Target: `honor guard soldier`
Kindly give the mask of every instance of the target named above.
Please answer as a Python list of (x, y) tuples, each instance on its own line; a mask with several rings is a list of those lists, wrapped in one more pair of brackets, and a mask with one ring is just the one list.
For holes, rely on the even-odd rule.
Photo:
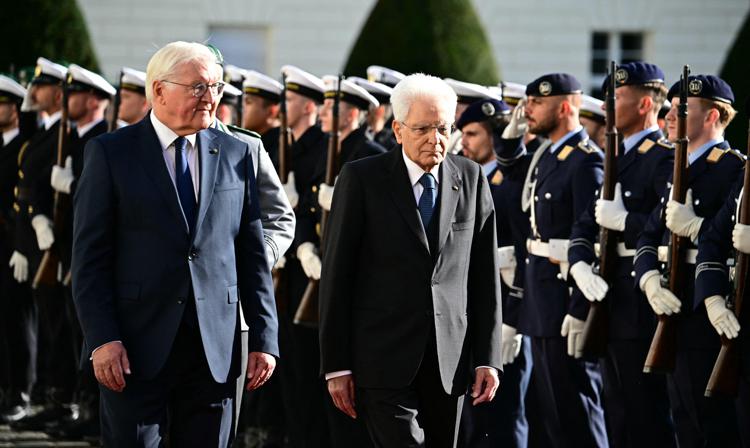
[(605, 115), (603, 109), (603, 101), (588, 95), (582, 94), (582, 104), (580, 112), (580, 122), (590, 137), (598, 146), (603, 147), (605, 143)]
[(485, 99), (471, 104), (463, 113), (456, 126), (462, 133), (462, 147), (464, 156), (482, 165), (490, 187), (495, 208), (500, 272), (503, 320), (502, 329), (503, 390), (492, 402), (473, 407), (469, 398), (465, 398), (460, 439), (466, 447), (484, 446), (527, 447), (528, 425), (525, 412), (525, 399), (531, 374), (531, 352), (529, 340), (518, 333), (518, 314), (523, 293), (523, 276), (526, 253), (524, 242), (528, 236), (528, 217), (520, 210), (520, 200), (524, 176), (508, 177), (504, 176), (497, 162), (494, 148), (510, 118), (511, 108), (501, 100)]
[(119, 89), (120, 101), (118, 112), (118, 128), (133, 124), (144, 118), (150, 109), (150, 105), (145, 94), (145, 73), (128, 67), (123, 67), (122, 72)]
[(217, 117), (225, 124), (236, 126), (241, 122), (241, 118), (239, 114), (239, 106), (242, 99), (242, 91), (231, 84), (225, 84), (224, 90), (216, 113)]
[(16, 250), (14, 226), (15, 217), (14, 202), (14, 192), (18, 179), (18, 156), (26, 141), (19, 128), (20, 107), (28, 91), (13, 79), (0, 74), (0, 340), (0, 362), (3, 366), (0, 375), (0, 421), (4, 423), (16, 421), (26, 416), (30, 411), (30, 395), (35, 376), (36, 356), (36, 343), (31, 337), (36, 331), (36, 313), (31, 297), (28, 260), (26, 255)]
[(371, 106), (367, 112), (367, 121), (366, 136), (388, 150), (392, 149), (397, 143), (392, 128), (393, 115), (390, 100), (390, 96), (393, 89), (387, 85), (371, 81), (358, 77), (349, 77), (347, 80), (363, 88), (369, 93), (378, 101), (379, 105), (376, 107)]
[[(42, 125), (19, 154), (18, 184), (15, 190), (15, 250), (27, 257), (29, 266), (29, 280), (33, 279), (40, 265), (44, 252), (51, 247), (57, 237), (53, 228), (53, 212), (54, 190), (50, 184), (51, 172), (56, 160), (63, 98), (62, 84), (66, 80), (67, 68), (40, 57), (37, 61), (35, 73), (21, 110), (40, 112)], [(69, 404), (72, 398), (72, 385), (67, 376), (57, 374), (62, 370), (75, 370), (75, 363), (71, 360), (73, 352), (72, 341), (64, 353), (54, 353), (49, 349), (56, 346), (58, 324), (65, 313), (65, 306), (59, 286), (41, 285), (32, 291), (32, 297), (39, 314), (39, 324), (34, 338), (38, 343), (37, 379), (33, 399), (42, 405), (42, 411), (32, 416), (28, 416), (14, 423), (20, 429), (39, 427), (48, 421), (55, 421), (71, 414)]]
[[(615, 74), (615, 126), (620, 136), (617, 158), (616, 186), (613, 200), (600, 199), (592, 203), (574, 224), (568, 255), (571, 275), (584, 296), (592, 302), (607, 298), (606, 304), (610, 317), (607, 351), (601, 361), (605, 404), (612, 444), (617, 447), (674, 446), (674, 437), (670, 421), (666, 385), (663, 376), (643, 374), (643, 367), (655, 327), (655, 320), (645, 298), (634, 284), (633, 263), (637, 241), (651, 212), (658, 203), (672, 174), (674, 149), (666, 140), (657, 124), (657, 115), (667, 95), (663, 71), (654, 65), (642, 61), (620, 65)], [(597, 259), (594, 246), (601, 226), (617, 233), (617, 259), (613, 266), (613, 283), (607, 292), (607, 282), (592, 271)], [(608, 76), (603, 86), (610, 85)], [(600, 111), (602, 102), (597, 100)]]
[[(595, 198), (602, 180), (602, 152), (589, 138), (579, 121), (579, 111), (581, 104), (581, 84), (571, 75), (559, 73), (541, 76), (526, 87), (527, 100), (523, 117), (516, 116), (517, 107), (509, 125), (504, 132), (500, 160), (507, 174), (518, 168), (527, 174), (522, 199), (529, 204), (531, 229), (527, 245), (529, 254), (526, 260), (524, 298), (521, 305), (518, 332), (531, 337), (536, 404), (543, 430), (543, 446), (588, 446), (607, 447), (608, 443), (601, 400), (601, 375), (597, 363), (579, 359), (576, 348), (588, 310), (588, 303), (578, 289), (571, 289), (568, 281), (568, 249), (573, 223)], [(547, 137), (533, 156), (526, 154), (519, 125), (523, 120), (527, 122), (529, 132)]]
[(263, 145), (271, 158), (274, 167), (278, 168), (279, 126), (279, 115), (281, 96), (283, 88), (282, 84), (270, 77), (255, 71), (248, 71), (243, 84), (243, 109), (242, 126), (261, 135)]
[[(483, 99), (488, 99), (501, 100), (502, 98), (491, 92), (487, 87), (477, 84), (454, 80), (447, 77), (444, 81), (453, 89), (456, 94), (458, 99), (456, 109), (455, 120), (458, 121), (462, 113), (470, 104)], [(461, 153), (461, 134), (460, 130), (455, 130), (451, 136), (448, 145), (448, 153), (457, 154)]]
[[(644, 291), (649, 303), (657, 315), (671, 315), (679, 312), (677, 336), (676, 364), (673, 373), (666, 378), (672, 414), (680, 447), (715, 446), (735, 446), (739, 443), (735, 409), (732, 400), (718, 397), (704, 398), (704, 390), (719, 350), (720, 340), (712, 325), (702, 300), (693, 303), (696, 254), (696, 244), (704, 230), (730, 194), (732, 186), (744, 166), (744, 157), (724, 140), (724, 130), (736, 113), (733, 107), (734, 95), (727, 83), (714, 75), (695, 75), (688, 78), (688, 108), (687, 123), (688, 153), (687, 192), (684, 204), (670, 199), (670, 190), (665, 191), (658, 206), (652, 212), (637, 244), (637, 253), (634, 261), (637, 285)], [(661, 283), (660, 271), (666, 268), (670, 231), (689, 240), (685, 258), (685, 274), (683, 302)], [(677, 139), (677, 106), (679, 102), (679, 81), (669, 91), (668, 98), (673, 104), (667, 117), (669, 140)]]

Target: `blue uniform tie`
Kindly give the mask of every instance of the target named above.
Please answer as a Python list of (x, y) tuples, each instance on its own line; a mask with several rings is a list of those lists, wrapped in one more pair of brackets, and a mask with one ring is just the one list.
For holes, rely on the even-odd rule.
[(434, 209), (436, 193), (436, 181), (432, 174), (426, 172), (419, 180), (419, 182), (424, 188), (422, 195), (420, 197), (418, 207), (421, 218), (425, 231), (430, 223)]
[(183, 137), (179, 137), (174, 141), (175, 151), (175, 181), (179, 199), (183, 212), (188, 224), (190, 234), (192, 234), (195, 223), (195, 216), (196, 202), (194, 188), (186, 153), (188, 140)]

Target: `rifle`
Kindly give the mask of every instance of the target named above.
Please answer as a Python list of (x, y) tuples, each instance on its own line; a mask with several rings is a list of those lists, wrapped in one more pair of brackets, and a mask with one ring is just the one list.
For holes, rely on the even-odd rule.
[(117, 123), (119, 115), (119, 108), (121, 103), (121, 99), (122, 81), (124, 73), (122, 70), (120, 73), (118, 86), (114, 100), (113, 105), (112, 117), (108, 127), (108, 132), (111, 132), (117, 129)]
[[(655, 372), (666, 373), (674, 370), (677, 346), (677, 333), (678, 315), (660, 315), (643, 369), (645, 373)], [(678, 107), (678, 131), (675, 152), (672, 193), (671, 199), (684, 203), (687, 189), (688, 156), (688, 141), (686, 129), (687, 113), (687, 97), (689, 78), (689, 65), (684, 65), (680, 83), (680, 101)], [(670, 236), (668, 255), (667, 276), (662, 277), (661, 282), (663, 287), (667, 287), (680, 301), (685, 294), (685, 283), (687, 279), (685, 268), (685, 251), (689, 240), (672, 232)]]
[[(606, 141), (604, 163), (604, 177), (602, 187), (602, 199), (612, 200), (614, 196), (617, 174), (618, 133), (615, 124), (615, 91), (616, 85), (615, 74), (617, 67), (616, 62), (611, 60), (606, 97)], [(585, 357), (603, 357), (606, 352), (609, 324), (609, 317), (606, 300), (591, 302), (588, 315), (584, 325), (582, 337), (582, 350)], [(597, 270), (599, 275), (607, 282), (611, 290), (614, 286), (615, 274), (615, 264), (618, 258), (617, 249), (617, 237), (614, 231), (600, 225), (599, 234), (600, 252)]]
[[(286, 104), (286, 75), (282, 74), (282, 89), (280, 101), (279, 115), (280, 125), (278, 155), (279, 159), (278, 168), (278, 173), (282, 184), (287, 183), (291, 158), (292, 135), (288, 127)], [(286, 311), (288, 302), (287, 281), (284, 268), (276, 268), (272, 271), (277, 308), (281, 312)]]
[[(44, 253), (32, 283), (32, 288), (36, 289), (40, 286), (55, 286), (58, 282), (58, 272), (60, 261), (58, 240)], [(62, 108), (58, 138), (56, 164), (62, 167), (68, 154), (68, 141), (70, 130), (68, 120), (68, 109), (69, 85), (72, 81), (72, 75), (68, 74), (67, 79), (62, 84)], [(54, 235), (59, 238), (64, 232), (66, 216), (71, 204), (69, 195), (55, 191), (54, 195), (53, 216)]]
[[(740, 371), (740, 359), (738, 338), (731, 339), (721, 336), (721, 347), (706, 388), (704, 396), (709, 397), (717, 395), (736, 396), (738, 391)], [(747, 291), (747, 281), (750, 264), (750, 255), (737, 251), (736, 256), (737, 262), (734, 273), (734, 285), (727, 302), (727, 307), (734, 310), (735, 316), (740, 320), (744, 297)], [(750, 158), (745, 160), (745, 168), (743, 182), (743, 193), (737, 222), (745, 225), (750, 224), (750, 203), (747, 196), (750, 191)], [(747, 104), (747, 112), (750, 116), (750, 99)], [(750, 151), (750, 132), (748, 138), (748, 147)]]
[[(343, 75), (339, 74), (336, 89), (336, 94), (334, 100), (332, 111), (332, 122), (330, 136), (328, 143), (325, 183), (330, 186), (334, 185), (336, 176), (339, 170), (339, 153), (340, 149), (339, 132), (339, 107), (341, 92), (341, 84), (343, 79)], [(319, 280), (312, 280), (311, 278), (303, 295), (294, 317), (294, 323), (306, 326), (317, 327), (319, 319), (318, 298), (318, 294)], [(320, 256), (323, 257), (323, 253), (325, 229), (328, 217), (328, 212), (322, 208), (320, 222)]]

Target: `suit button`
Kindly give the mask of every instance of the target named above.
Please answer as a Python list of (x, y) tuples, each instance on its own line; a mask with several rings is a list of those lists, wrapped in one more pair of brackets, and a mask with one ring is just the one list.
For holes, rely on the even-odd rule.
[(629, 198), (630, 196), (631, 198), (632, 193), (629, 191), (625, 191), (624, 196)]
[(636, 271), (631, 271), (630, 276), (631, 274), (631, 277), (635, 278), (636, 273), (634, 272)]
[(550, 192), (546, 192), (548, 193), (545, 193), (544, 198), (550, 200), (552, 196)]
[(700, 203), (700, 199), (696, 199), (692, 202), (694, 202), (694, 205), (699, 205)]
[(184, 304), (184, 299), (181, 298), (177, 300), (177, 304), (181, 305)]
[(563, 280), (562, 275), (563, 274), (559, 273), (557, 275), (556, 273), (556, 278), (559, 280)]
[(537, 196), (535, 196), (534, 199), (537, 203), (539, 201), (539, 197)]
[(313, 185), (311, 188), (312, 192), (315, 193), (317, 192), (318, 188), (316, 185)]

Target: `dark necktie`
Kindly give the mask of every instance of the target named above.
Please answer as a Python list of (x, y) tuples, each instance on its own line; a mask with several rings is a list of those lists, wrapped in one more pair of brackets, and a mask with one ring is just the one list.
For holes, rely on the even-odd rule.
[(424, 188), (423, 192), (419, 200), (418, 208), (425, 231), (426, 231), (431, 220), (435, 205), (436, 181), (432, 174), (425, 172), (419, 180), (419, 182)]
[(191, 235), (195, 224), (195, 217), (196, 201), (193, 183), (187, 157), (187, 139), (183, 137), (179, 137), (174, 141), (175, 151), (175, 182), (180, 202), (183, 212), (188, 224)]

